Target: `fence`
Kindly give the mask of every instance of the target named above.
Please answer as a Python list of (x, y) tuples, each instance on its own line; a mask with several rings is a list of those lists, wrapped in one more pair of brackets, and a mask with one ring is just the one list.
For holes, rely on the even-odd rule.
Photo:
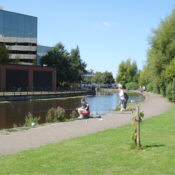
[(53, 89), (49, 87), (47, 88), (33, 88), (30, 92), (28, 87), (26, 88), (14, 87), (9, 91), (5, 91), (2, 89), (0, 89), (0, 96), (20, 96), (37, 95), (47, 95), (67, 93), (67, 94), (72, 93), (70, 94), (75, 93), (88, 92), (93, 91), (89, 88), (82, 88), (78, 87), (74, 88), (64, 88), (60, 87), (58, 88), (54, 91), (51, 90)]

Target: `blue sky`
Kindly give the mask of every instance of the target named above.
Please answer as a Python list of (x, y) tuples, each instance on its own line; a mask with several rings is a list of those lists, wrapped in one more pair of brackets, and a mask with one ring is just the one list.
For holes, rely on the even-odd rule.
[(54, 46), (56, 43), (61, 42), (65, 45), (65, 48), (69, 51), (79, 45), (81, 57), (87, 64), (87, 69), (92, 69), (95, 71), (102, 71), (100, 72), (108, 71), (113, 73), (114, 77), (116, 76), (119, 64), (129, 58), (133, 61), (136, 61), (139, 69), (142, 69), (147, 57), (147, 51), (149, 47), (149, 38), (152, 34), (152, 30), (157, 28), (162, 20), (163, 20), (169, 15), (175, 7), (175, 0), (0, 0), (0, 6), (7, 10), (38, 17), (38, 44), (49, 46)]

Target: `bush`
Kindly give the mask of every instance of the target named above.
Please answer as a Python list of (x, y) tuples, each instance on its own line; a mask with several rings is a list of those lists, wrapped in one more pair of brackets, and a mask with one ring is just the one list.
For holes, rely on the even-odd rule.
[(57, 121), (65, 121), (66, 119), (66, 114), (64, 108), (58, 106), (55, 111), (55, 115), (54, 119), (55, 123)]
[(77, 112), (76, 111), (72, 111), (70, 115), (70, 118), (74, 119), (78, 117), (79, 116)]
[(166, 96), (166, 93), (165, 88), (160, 88), (160, 93), (162, 96)]
[(175, 101), (175, 83), (173, 84), (174, 83), (169, 83), (166, 88), (166, 97), (171, 101)]
[(146, 89), (148, 92), (152, 92), (153, 91), (153, 87), (152, 83), (148, 83), (150, 84), (147, 84)]
[(137, 90), (139, 87), (138, 83), (134, 82), (129, 82), (131, 83), (128, 83), (124, 86), (126, 86), (126, 89), (131, 90)]
[(46, 122), (53, 122), (55, 115), (55, 109), (54, 108), (50, 108), (47, 113), (46, 118)]
[(153, 92), (159, 94), (160, 94), (160, 91), (157, 85), (155, 84), (153, 84)]
[(33, 117), (33, 115), (29, 112), (25, 117), (25, 122), (24, 126), (27, 127), (31, 127), (38, 124), (38, 122), (40, 119), (40, 117)]
[(66, 119), (65, 110), (63, 108), (58, 106), (56, 109), (54, 108), (49, 109), (46, 116), (46, 121), (49, 122), (66, 121), (64, 120)]

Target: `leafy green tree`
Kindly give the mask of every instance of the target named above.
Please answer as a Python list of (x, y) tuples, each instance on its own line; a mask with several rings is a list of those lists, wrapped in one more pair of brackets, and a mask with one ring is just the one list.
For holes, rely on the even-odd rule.
[(164, 73), (165, 77), (167, 83), (173, 82), (174, 79), (175, 81), (175, 57), (166, 68)]
[(101, 72), (96, 72), (95, 75), (92, 80), (94, 83), (100, 84), (104, 84), (104, 74)]
[(139, 82), (143, 83), (143, 82), (148, 84), (146, 85), (152, 86), (153, 91), (158, 93), (165, 94), (166, 94), (166, 89), (167, 83), (170, 83), (174, 77), (174, 63), (173, 59), (175, 58), (175, 29), (174, 31), (175, 25), (175, 10), (173, 10), (172, 14), (169, 16), (163, 21), (162, 20), (158, 28), (159, 29), (154, 30), (153, 33), (152, 37), (150, 39), (150, 46), (151, 46), (148, 52), (148, 56), (146, 65), (139, 78)]
[(71, 52), (70, 57), (69, 55), (70, 71), (69, 78), (69, 82), (73, 82), (71, 83), (75, 82), (77, 83), (80, 82), (83, 78), (83, 74), (85, 73), (86, 63), (81, 60), (80, 53), (78, 46), (77, 47), (76, 49), (72, 49)]
[(135, 61), (132, 64), (130, 60), (131, 59), (127, 59), (125, 63), (123, 60), (119, 66), (118, 73), (116, 79), (117, 82), (121, 84), (125, 87), (126, 83), (133, 82), (138, 82), (138, 72), (137, 65)]
[(93, 78), (93, 82), (99, 84), (110, 84), (114, 83), (114, 79), (112, 73), (107, 71), (105, 72), (96, 72), (94, 77)]
[(54, 66), (56, 67), (57, 75), (57, 84), (60, 86), (70, 86), (71, 83), (77, 83), (81, 81), (82, 80), (82, 76), (85, 71), (86, 64), (81, 60), (80, 55), (79, 48), (77, 47), (76, 49), (72, 49), (70, 54), (67, 50), (66, 50), (62, 43), (59, 43), (49, 51), (46, 55), (42, 57), (40, 61), (41, 65)]
[(1, 45), (0, 46), (0, 63), (6, 63), (10, 62), (9, 56), (9, 52), (7, 48), (6, 48)]
[(57, 75), (57, 83), (59, 86), (66, 85), (64, 84), (68, 81), (69, 67), (69, 54), (65, 48), (62, 43), (59, 43), (49, 51), (48, 52), (47, 54), (42, 57), (40, 61), (41, 65), (54, 66), (56, 67)]
[(114, 83), (114, 79), (112, 73), (110, 72), (106, 72), (108, 71), (104, 72), (104, 76), (103, 74), (104, 80), (104, 84), (113, 84)]

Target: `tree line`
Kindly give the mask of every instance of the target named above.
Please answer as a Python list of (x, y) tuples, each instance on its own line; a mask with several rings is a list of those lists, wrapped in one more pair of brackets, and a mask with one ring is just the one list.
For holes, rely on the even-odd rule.
[(125, 86), (127, 86), (128, 81), (129, 83), (133, 82), (137, 83), (142, 86), (146, 86), (147, 91), (151, 91), (152, 92), (162, 94), (162, 95), (167, 97), (169, 100), (174, 101), (175, 99), (175, 10), (173, 10), (171, 14), (172, 15), (167, 16), (165, 20), (162, 20), (158, 28), (154, 30), (153, 29), (152, 35), (149, 40), (150, 48), (148, 51), (148, 54), (147, 59), (142, 71), (139, 72), (136, 67), (137, 67), (135, 62), (131, 64), (129, 60), (120, 64), (116, 80)]

